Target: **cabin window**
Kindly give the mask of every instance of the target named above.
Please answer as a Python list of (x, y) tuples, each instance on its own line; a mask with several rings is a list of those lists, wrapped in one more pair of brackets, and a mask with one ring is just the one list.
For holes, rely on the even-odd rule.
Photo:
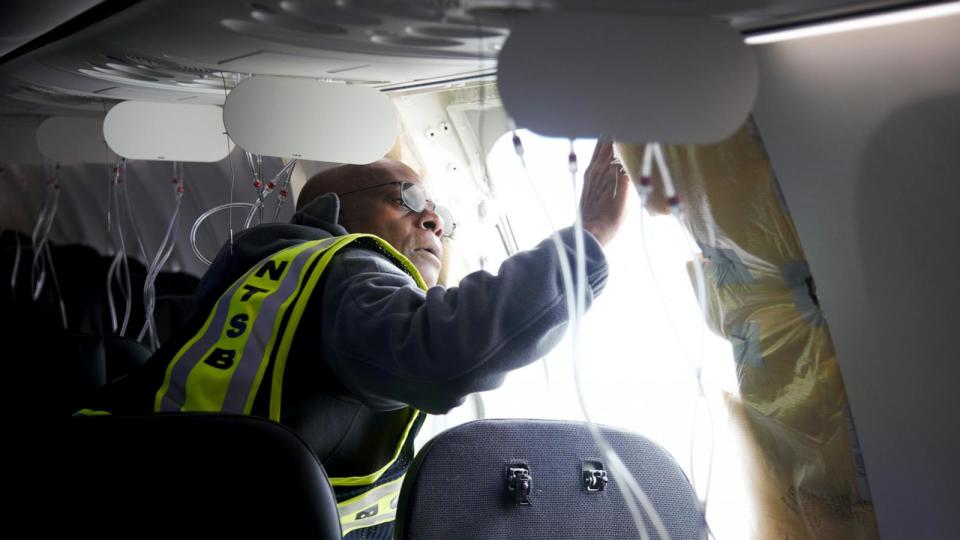
[[(641, 433), (667, 449), (690, 476), (701, 498), (707, 488), (706, 474), (710, 464), (711, 428), (708, 415), (712, 417), (714, 454), (707, 518), (718, 537), (747, 537), (750, 533), (750, 509), (744, 509), (747, 487), (737, 449), (724, 403), (724, 393), (738, 393), (731, 345), (705, 327), (687, 266), (692, 256), (684, 228), (672, 217), (651, 217), (641, 210), (638, 197), (631, 196), (627, 218), (619, 234), (606, 248), (611, 274), (606, 288), (583, 320), (583, 388), (593, 421)], [(520, 129), (528, 170), (524, 171), (514, 151), (511, 132), (501, 136), (487, 156), (489, 177), (496, 194), (495, 206), (508, 219), (518, 249), (531, 249), (551, 232), (550, 222), (559, 228), (573, 224), (575, 199), (567, 162), (570, 142), (565, 139), (548, 138)], [(454, 425), (480, 417), (492, 418), (529, 417), (583, 421), (574, 383), (570, 333), (546, 359), (509, 374), (506, 383), (444, 416), (434, 417), (424, 432), (425, 439)], [(578, 139), (574, 144), (579, 163), (578, 192), (596, 141)], [(484, 253), (487, 270), (495, 273), (508, 254), (503, 245)], [(694, 366), (700, 365), (705, 397), (699, 398)], [(736, 516), (728, 524), (723, 516)]]

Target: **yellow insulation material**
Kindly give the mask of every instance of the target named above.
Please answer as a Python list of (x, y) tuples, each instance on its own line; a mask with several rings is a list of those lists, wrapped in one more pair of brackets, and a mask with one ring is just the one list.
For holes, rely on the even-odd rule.
[[(727, 399), (731, 413), (746, 438), (750, 475), (761, 517), (754, 530), (757, 538), (878, 538), (872, 506), (846, 398), (829, 330), (819, 306), (815, 290), (796, 231), (780, 195), (767, 156), (750, 124), (719, 144), (707, 146), (669, 146), (664, 151), (684, 208), (684, 224), (704, 252), (701, 260), (707, 279), (708, 323), (712, 330), (731, 342), (737, 367), (740, 395)], [(644, 146), (619, 144), (618, 153), (631, 176), (639, 174)], [(655, 190), (647, 202), (647, 211), (656, 214), (668, 211), (657, 174), (652, 178)]]

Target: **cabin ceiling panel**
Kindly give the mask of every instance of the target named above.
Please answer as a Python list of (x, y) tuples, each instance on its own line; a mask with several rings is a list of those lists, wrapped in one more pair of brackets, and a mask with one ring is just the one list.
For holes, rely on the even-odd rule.
[[(904, 2), (848, 0), (542, 0), (462, 0), (454, 3), (435, 0), (331, 0), (327, 1), (277, 0), (242, 2), (231, 0), (143, 0), (67, 36), (6, 63), (0, 78), (20, 84), (43, 85), (85, 98), (60, 105), (82, 109), (108, 95), (114, 99), (189, 100), (222, 105), (224, 92), (248, 75), (307, 77), (374, 86), (386, 89), (426, 81), (436, 81), (494, 72), (498, 53), (515, 22), (537, 11), (583, 11), (708, 17), (727, 21), (740, 30), (893, 5)], [(25, 9), (26, 2), (4, 3), (0, 42), (17, 34), (17, 27), (30, 27), (35, 16)], [(64, 9), (51, 14), (46, 26), (71, 20), (81, 3), (66, 9), (62, 1)], [(36, 109), (37, 100), (15, 92), (6, 96), (27, 102), (23, 110)]]

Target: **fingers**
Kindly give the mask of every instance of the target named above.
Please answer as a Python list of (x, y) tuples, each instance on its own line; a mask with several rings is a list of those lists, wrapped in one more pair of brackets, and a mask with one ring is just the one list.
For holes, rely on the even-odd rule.
[(597, 157), (600, 151), (603, 144), (603, 143), (602, 139), (598, 139), (593, 152), (591, 159), (591, 163), (596, 160)]
[(598, 160), (603, 159), (609, 159), (613, 151), (613, 142), (603, 140), (602, 138), (597, 140), (591, 160), (591, 165), (598, 163)]

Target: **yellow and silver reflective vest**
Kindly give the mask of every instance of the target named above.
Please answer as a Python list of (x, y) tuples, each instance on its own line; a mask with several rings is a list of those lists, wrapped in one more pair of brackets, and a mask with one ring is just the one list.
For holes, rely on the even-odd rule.
[[(284, 372), (293, 339), (308, 302), (333, 256), (343, 248), (358, 243), (374, 243), (377, 249), (394, 259), (415, 281), (421, 289), (427, 288), (414, 265), (382, 239), (372, 235), (352, 234), (306, 242), (282, 250), (258, 263), (221, 295), (200, 330), (183, 345), (168, 364), (162, 385), (155, 395), (154, 412), (212, 412), (251, 414), (256, 396), (265, 383), (269, 385), (269, 419), (279, 422)], [(393, 521), (395, 517), (400, 485), (412, 454), (413, 440), (425, 417), (425, 413), (413, 411), (389, 463), (365, 476), (329, 478), (336, 491), (343, 534)]]

